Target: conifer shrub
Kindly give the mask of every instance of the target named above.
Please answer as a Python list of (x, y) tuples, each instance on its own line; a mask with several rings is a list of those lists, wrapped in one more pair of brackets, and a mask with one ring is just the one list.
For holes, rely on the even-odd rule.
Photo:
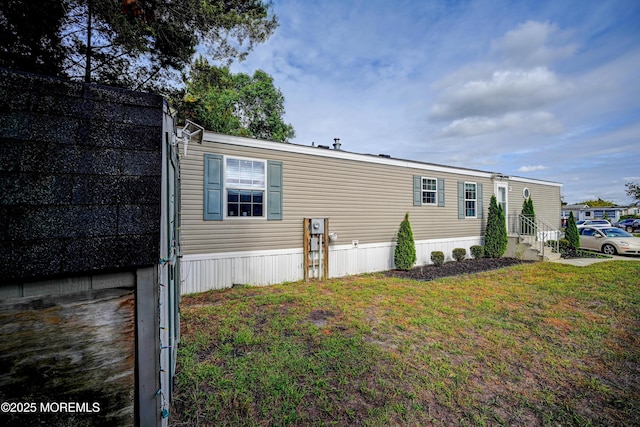
[(473, 258), (475, 259), (479, 259), (484, 257), (484, 247), (480, 245), (474, 245), (470, 247), (470, 251)]
[(580, 242), (579, 234), (575, 219), (571, 211), (568, 220), (567, 218), (567, 223), (565, 231), (565, 238), (568, 242), (569, 247), (574, 253), (579, 248)]
[(394, 262), (397, 269), (402, 270), (411, 270), (415, 263), (417, 258), (416, 253), (415, 244), (412, 231), (409, 220), (409, 213), (406, 213), (403, 221), (401, 222), (397, 237), (397, 242), (394, 252)]
[(466, 257), (466, 249), (464, 248), (454, 248), (452, 252), (453, 258), (457, 261), (461, 261), (465, 259)]
[(444, 253), (441, 251), (432, 251), (430, 257), (432, 262), (436, 267), (441, 266), (444, 262), (445, 256), (444, 258)]
[(558, 241), (558, 246), (560, 254), (564, 257), (567, 256), (574, 256), (575, 254), (575, 249), (571, 247), (571, 245), (568, 239), (564, 238)]
[(508, 241), (505, 218), (501, 207), (497, 205), (497, 198), (493, 195), (490, 202), (484, 239), (484, 256), (491, 258), (498, 258), (503, 256), (507, 248)]
[(529, 220), (523, 220), (521, 230), (523, 234), (531, 235), (535, 233), (535, 228), (533, 224), (535, 224), (535, 212), (532, 198), (528, 196), (528, 198), (524, 200), (521, 212), (522, 216)]

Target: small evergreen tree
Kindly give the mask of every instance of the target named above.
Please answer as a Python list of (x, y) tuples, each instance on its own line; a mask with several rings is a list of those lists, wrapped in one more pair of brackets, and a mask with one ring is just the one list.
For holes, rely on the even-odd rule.
[(529, 197), (528, 200), (528, 213), (532, 222), (535, 223), (535, 211), (533, 202), (532, 197)]
[(404, 270), (410, 270), (414, 265), (417, 259), (414, 239), (409, 220), (409, 213), (406, 213), (404, 219), (401, 224), (398, 232), (396, 245), (394, 253), (394, 262), (397, 269)]
[(474, 245), (470, 247), (470, 251), (473, 258), (476, 259), (483, 258), (484, 256), (484, 247), (479, 245)]
[(466, 258), (466, 249), (464, 248), (454, 248), (452, 252), (453, 258), (457, 261), (461, 262), (462, 261)]
[(575, 251), (578, 249), (580, 242), (579, 234), (575, 219), (571, 211), (568, 219), (565, 232), (565, 238), (568, 242), (570, 250)]
[(533, 202), (531, 197), (529, 197), (523, 201), (523, 205), (522, 207), (521, 214), (525, 219), (522, 220), (522, 224), (521, 231), (524, 234), (533, 234), (535, 231), (534, 225), (535, 223), (535, 215)]
[(485, 230), (484, 245), (484, 255), (489, 258), (500, 258), (506, 251), (508, 241), (504, 214), (501, 207), (498, 206), (496, 198), (494, 194), (491, 198), (488, 214), (487, 225)]
[(444, 258), (444, 253), (441, 251), (433, 251), (430, 256), (431, 260), (436, 267), (443, 265), (445, 257)]

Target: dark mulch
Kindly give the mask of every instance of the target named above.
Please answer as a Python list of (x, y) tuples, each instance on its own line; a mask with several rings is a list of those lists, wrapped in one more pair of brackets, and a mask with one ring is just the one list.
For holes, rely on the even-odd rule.
[(482, 258), (478, 259), (466, 259), (462, 261), (453, 261), (447, 262), (440, 266), (431, 265), (416, 267), (409, 271), (393, 270), (384, 273), (389, 277), (406, 278), (424, 281), (427, 281), (445, 277), (476, 273), (491, 270), (522, 264), (536, 262), (532, 261), (521, 260), (514, 258)]

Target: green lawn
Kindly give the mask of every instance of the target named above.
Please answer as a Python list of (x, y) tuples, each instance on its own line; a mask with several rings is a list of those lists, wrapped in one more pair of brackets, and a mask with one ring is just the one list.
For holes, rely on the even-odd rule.
[(308, 283), (300, 282), (261, 288), (249, 287), (210, 292), (184, 297), (181, 305), (182, 333), (170, 425), (207, 426), (365, 425), (376, 426), (401, 425), (521, 425), (630, 426), (640, 421), (640, 262), (611, 261), (580, 267), (550, 263), (535, 263), (474, 275), (425, 282), (391, 279), (375, 274)]

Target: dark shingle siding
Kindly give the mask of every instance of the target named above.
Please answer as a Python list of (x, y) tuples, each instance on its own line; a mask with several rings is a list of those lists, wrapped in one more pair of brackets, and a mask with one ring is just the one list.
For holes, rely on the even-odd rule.
[(0, 239), (0, 283), (6, 283), (71, 274), (78, 274), (138, 267), (157, 263), (159, 248), (159, 231), (162, 137), (162, 98), (156, 95), (74, 82), (0, 69)]

